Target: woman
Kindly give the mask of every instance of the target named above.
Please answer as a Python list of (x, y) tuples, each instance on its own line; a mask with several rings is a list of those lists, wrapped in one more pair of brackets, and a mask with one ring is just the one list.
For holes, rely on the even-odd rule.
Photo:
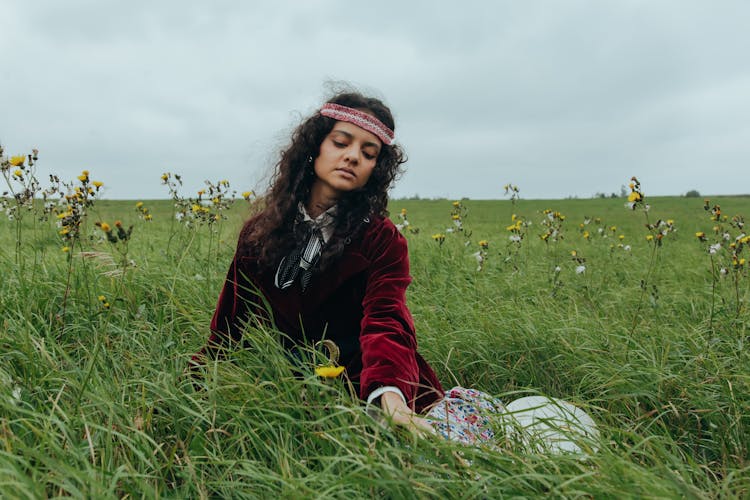
[(285, 334), (284, 346), (292, 351), (297, 344), (321, 342), (324, 338), (337, 344), (341, 364), (363, 400), (380, 405), (395, 422), (417, 429), (432, 429), (419, 415), (443, 396), (443, 390), (432, 369), (418, 353), (413, 321), (404, 299), (410, 281), (407, 243), (387, 216), (387, 192), (405, 160), (402, 150), (394, 142), (394, 122), (391, 112), (380, 100), (355, 93), (340, 93), (295, 129), (290, 145), (281, 153), (263, 211), (246, 222), (211, 324), (212, 333), (207, 345), (194, 360), (199, 363), (201, 355), (214, 355), (231, 340), (240, 341), (245, 322), (269, 322), (268, 311), (276, 327)]
[[(562, 450), (574, 449), (567, 439), (550, 432), (550, 422), (556, 418), (563, 426), (577, 425), (584, 434), (594, 422), (579, 410), (566, 402), (540, 397), (523, 398), (512, 403), (519, 411), (511, 416), (501, 402), (479, 391), (457, 387), (445, 394), (433, 370), (418, 353), (414, 325), (404, 297), (410, 281), (407, 243), (387, 216), (387, 193), (405, 157), (394, 141), (394, 122), (390, 111), (380, 100), (353, 93), (342, 93), (332, 98), (294, 130), (291, 143), (281, 154), (263, 211), (246, 222), (240, 234), (239, 243), (211, 323), (212, 334), (206, 347), (193, 360), (198, 364), (204, 355), (214, 356), (228, 343), (241, 340), (243, 325), (272, 322), (284, 334), (283, 345), (292, 352), (300, 345), (332, 341), (348, 376), (365, 402), (379, 404), (394, 422), (418, 431), (437, 432), (446, 438), (468, 444), (494, 444), (495, 433), (489, 414), (496, 414), (514, 427), (538, 428), (542, 440)], [(524, 431), (524, 439), (531, 444), (530, 433)], [(429, 411), (428, 419), (419, 416)]]

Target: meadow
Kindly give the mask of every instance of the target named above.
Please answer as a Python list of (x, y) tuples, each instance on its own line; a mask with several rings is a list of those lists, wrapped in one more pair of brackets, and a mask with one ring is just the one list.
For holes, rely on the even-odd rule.
[[(209, 366), (202, 380), (185, 376), (188, 359), (206, 342), (211, 315), (244, 218), (254, 208), (254, 193), (234, 194), (226, 181), (207, 184), (199, 196), (165, 173), (165, 200), (117, 201), (99, 199), (99, 186), (87, 172), (41, 200), (7, 196), (0, 224), (0, 298), (0, 496), (18, 498), (73, 497), (334, 497), (604, 497), (747, 497), (750, 493), (750, 357), (748, 353), (748, 244), (740, 214), (750, 214), (749, 197), (653, 198), (636, 183), (628, 199), (525, 200), (512, 190), (503, 200), (394, 200), (389, 211), (409, 243), (413, 282), (407, 298), (416, 323), (420, 351), (445, 384), (479, 388), (506, 400), (539, 393), (574, 401), (595, 417), (601, 433), (598, 449), (585, 458), (528, 451), (509, 442), (502, 450), (468, 448), (381, 424), (349, 393), (344, 379), (318, 379), (310, 365), (307, 376), (295, 376), (273, 330), (248, 329), (253, 345)], [(3, 172), (9, 184), (19, 181), (12, 165)]]

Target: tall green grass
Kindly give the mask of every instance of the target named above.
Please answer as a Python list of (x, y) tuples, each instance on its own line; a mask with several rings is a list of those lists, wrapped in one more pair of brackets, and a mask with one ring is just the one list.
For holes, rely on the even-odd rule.
[[(206, 226), (189, 229), (173, 224), (170, 201), (147, 201), (155, 221), (139, 221), (132, 202), (98, 201), (89, 217), (82, 242), (70, 255), (61, 252), (53, 222), (25, 221), (21, 262), (15, 260), (16, 225), (0, 220), (0, 297), (0, 494), (10, 497), (78, 496), (83, 497), (439, 497), (562, 496), (744, 497), (750, 494), (749, 464), (750, 384), (747, 323), (748, 273), (714, 278), (706, 247), (693, 236), (699, 230), (711, 234), (712, 224), (698, 199), (652, 198), (649, 219), (674, 219), (677, 229), (656, 249), (645, 239), (644, 214), (625, 210), (622, 200), (508, 201), (465, 201), (464, 233), (448, 233), (442, 246), (430, 237), (452, 226), (450, 201), (396, 201), (390, 206), (394, 216), (405, 207), (413, 283), (407, 297), (417, 325), (420, 350), (446, 384), (480, 388), (505, 400), (538, 393), (574, 401), (594, 416), (601, 429), (599, 451), (587, 459), (530, 453), (511, 447), (502, 452), (464, 447), (385, 426), (368, 414), (341, 380), (316, 380), (311, 366), (294, 368), (278, 346), (276, 331), (251, 329), (251, 349), (232, 351), (226, 360), (210, 364), (201, 380), (184, 375), (188, 359), (207, 339), (209, 322), (247, 207), (238, 203), (212, 235)], [(134, 261), (118, 274), (118, 254), (92, 222), (119, 220), (135, 226), (126, 259)], [(548, 245), (539, 240), (541, 211), (548, 208), (565, 213), (564, 240)], [(509, 243), (506, 228), (515, 212), (532, 222), (519, 248)], [(601, 218), (603, 227), (617, 226), (616, 233), (584, 239), (578, 225), (585, 217)], [(750, 198), (718, 200), (725, 214), (750, 213)], [(473, 256), (481, 239), (490, 241), (481, 273)], [(571, 249), (585, 258), (586, 272), (576, 275)], [(100, 294), (112, 305), (104, 309)]]

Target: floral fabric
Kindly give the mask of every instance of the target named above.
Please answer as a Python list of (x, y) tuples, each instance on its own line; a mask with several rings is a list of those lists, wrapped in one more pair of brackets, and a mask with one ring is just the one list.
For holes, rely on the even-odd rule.
[(460, 387), (455, 387), (446, 392), (444, 398), (431, 408), (426, 417), (435, 430), (446, 439), (468, 445), (482, 445), (495, 446), (495, 431), (492, 426), (491, 415), (505, 413), (505, 407), (501, 401), (481, 391)]

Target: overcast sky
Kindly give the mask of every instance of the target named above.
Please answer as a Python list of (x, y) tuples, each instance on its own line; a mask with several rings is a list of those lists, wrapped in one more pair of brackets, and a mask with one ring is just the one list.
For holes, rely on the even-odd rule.
[(393, 190), (392, 196), (502, 198), (507, 181), (520, 186), (522, 198), (590, 197), (598, 192), (618, 192), (633, 174), (639, 177), (646, 195), (682, 194), (693, 188), (704, 194), (749, 193), (750, 185), (750, 1), (614, 0), (344, 2), (326, 0), (251, 2), (1, 0), (0, 7), (0, 142), (9, 154), (23, 154), (33, 147), (40, 149), (39, 174), (55, 173), (72, 180), (83, 168), (105, 183), (107, 198), (151, 199), (168, 197), (159, 177), (166, 170), (184, 175), (186, 195), (201, 188), (204, 179), (228, 179), (238, 191), (259, 187), (295, 124), (318, 107), (331, 90), (326, 82), (343, 80), (384, 99), (395, 113), (397, 138), (409, 154), (408, 170)]

